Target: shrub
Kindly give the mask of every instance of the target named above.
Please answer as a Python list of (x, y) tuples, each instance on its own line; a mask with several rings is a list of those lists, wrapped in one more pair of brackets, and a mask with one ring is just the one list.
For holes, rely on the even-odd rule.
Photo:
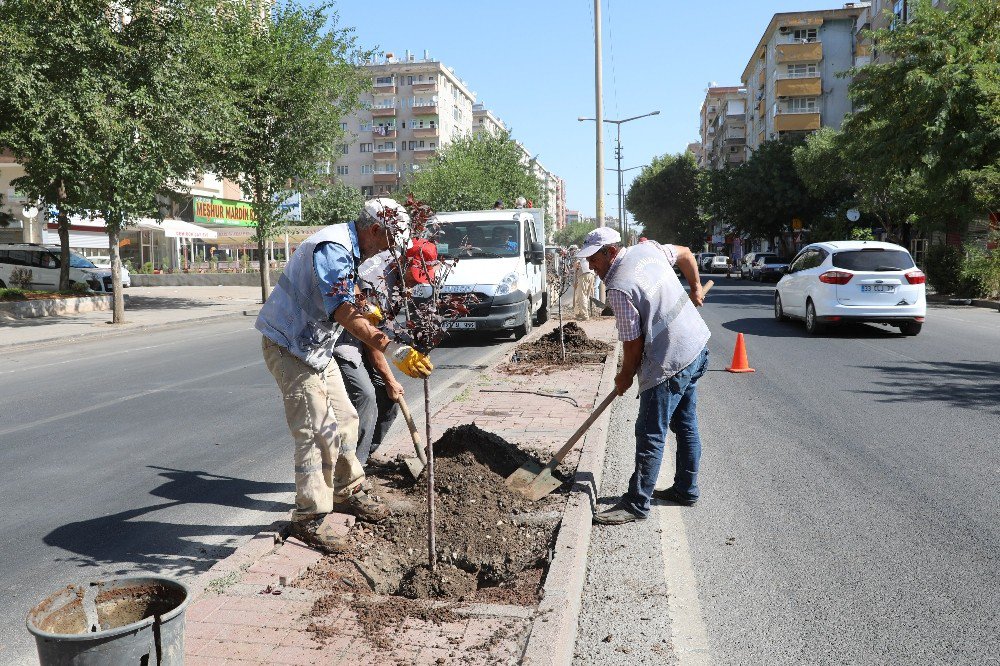
[(971, 243), (966, 245), (959, 275), (959, 283), (955, 294), (965, 298), (975, 298), (990, 297), (996, 294), (1000, 288), (1000, 248), (988, 249), (979, 244)]
[(17, 267), (17, 268), (12, 269), (9, 280), (12, 286), (17, 289), (26, 290), (30, 287), (33, 280), (33, 275), (31, 270), (26, 268)]
[(924, 269), (928, 280), (936, 292), (943, 294), (951, 294), (957, 292), (961, 277), (962, 262), (962, 253), (959, 247), (947, 245), (934, 245), (929, 248), (926, 255)]
[(26, 295), (24, 290), (16, 288), (0, 288), (0, 301), (21, 301), (26, 300)]

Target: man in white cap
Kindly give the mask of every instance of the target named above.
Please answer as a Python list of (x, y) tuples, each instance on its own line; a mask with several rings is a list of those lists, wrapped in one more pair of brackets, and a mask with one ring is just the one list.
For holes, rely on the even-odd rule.
[(331, 511), (352, 513), (362, 520), (377, 522), (390, 514), (386, 505), (373, 499), (363, 489), (365, 474), (356, 456), (359, 417), (349, 398), (337, 363), (331, 363), (338, 338), (344, 329), (369, 348), (389, 354), (397, 368), (411, 377), (426, 377), (434, 370), (427, 356), (407, 346), (396, 345), (372, 323), (380, 323), (382, 314), (356, 306), (355, 285), (359, 263), (401, 241), (408, 217), (393, 199), (368, 200), (356, 222), (326, 226), (303, 242), (290, 259), (275, 288), (263, 306), (254, 326), (263, 334), (262, 346), (265, 363), (281, 389), (287, 422), (295, 443), (296, 504), (291, 525), (292, 535), (325, 552), (342, 552), (348, 545), (345, 539), (323, 529), (323, 518)]
[[(687, 506), (693, 506), (700, 494), (697, 480), (701, 450), (696, 411), (698, 381), (707, 370), (709, 329), (695, 308), (704, 302), (696, 260), (688, 248), (649, 241), (627, 248), (620, 247), (621, 235), (613, 229), (602, 226), (589, 233), (576, 256), (587, 259), (596, 273), (606, 284), (608, 305), (614, 310), (619, 337), (625, 347), (622, 368), (615, 378), (617, 393), (623, 396), (638, 377), (639, 407), (636, 425), (636, 463), (628, 490), (614, 506), (593, 516), (596, 523), (614, 525), (645, 519), (649, 513), (651, 497)], [(672, 486), (663, 490), (653, 490), (662, 460), (668, 429), (677, 436), (676, 470)], [(674, 265), (678, 266), (690, 286), (686, 293), (672, 269)]]

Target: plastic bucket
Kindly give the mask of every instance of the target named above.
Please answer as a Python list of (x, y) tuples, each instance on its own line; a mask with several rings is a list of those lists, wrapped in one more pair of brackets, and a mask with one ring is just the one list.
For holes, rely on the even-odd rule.
[(151, 576), (91, 582), (85, 585), (71, 585), (49, 596), (29, 612), (26, 621), (27, 629), (34, 635), (41, 666), (99, 666), (116, 665), (159, 666), (182, 665), (184, 658), (184, 613), (189, 600), (189, 589), (182, 583), (173, 579)]

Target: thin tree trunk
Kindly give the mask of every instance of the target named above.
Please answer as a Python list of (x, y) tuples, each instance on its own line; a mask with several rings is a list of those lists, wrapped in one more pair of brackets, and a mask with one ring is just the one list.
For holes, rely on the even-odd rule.
[(69, 271), (70, 267), (69, 234), (69, 220), (64, 204), (66, 197), (65, 183), (61, 179), (59, 183), (57, 197), (58, 200), (57, 205), (58, 234), (60, 241), (60, 266), (59, 291), (68, 291), (70, 287)]
[(262, 293), (262, 303), (266, 302), (268, 296), (270, 292), (270, 286), (269, 263), (265, 251), (266, 242), (261, 234), (260, 228), (258, 225), (258, 239), (257, 243), (258, 247), (260, 272), (260, 277)]
[(562, 300), (564, 293), (564, 281), (560, 279), (558, 282), (557, 298), (558, 304), (557, 303), (559, 327), (559, 337), (561, 349), (561, 361), (565, 364), (566, 358), (566, 352), (564, 334), (563, 321)]
[(113, 313), (112, 324), (125, 324), (125, 315), (123, 291), (122, 286), (119, 241), (120, 232), (118, 224), (107, 224), (111, 262), (113, 294)]
[(427, 500), (428, 504), (428, 549), (429, 567), (432, 572), (436, 570), (435, 516), (434, 497), (435, 493), (433, 441), (431, 437), (431, 417), (428, 378), (423, 378), (424, 392), (425, 420), (426, 426), (425, 430), (427, 461), (426, 465), (428, 484)]

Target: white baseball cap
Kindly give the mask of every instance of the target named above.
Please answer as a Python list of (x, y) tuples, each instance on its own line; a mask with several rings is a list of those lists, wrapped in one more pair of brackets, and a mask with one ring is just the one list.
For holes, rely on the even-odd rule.
[(579, 258), (585, 258), (592, 255), (606, 245), (616, 244), (621, 242), (621, 236), (618, 231), (610, 227), (600, 227), (588, 233), (584, 240), (584, 244), (575, 256)]
[(365, 202), (363, 209), (363, 213), (378, 221), (382, 225), (382, 221), (379, 215), (385, 209), (394, 209), (396, 212), (396, 223), (399, 231), (405, 231), (408, 227), (410, 218), (404, 207), (391, 198), (385, 197), (376, 197)]

